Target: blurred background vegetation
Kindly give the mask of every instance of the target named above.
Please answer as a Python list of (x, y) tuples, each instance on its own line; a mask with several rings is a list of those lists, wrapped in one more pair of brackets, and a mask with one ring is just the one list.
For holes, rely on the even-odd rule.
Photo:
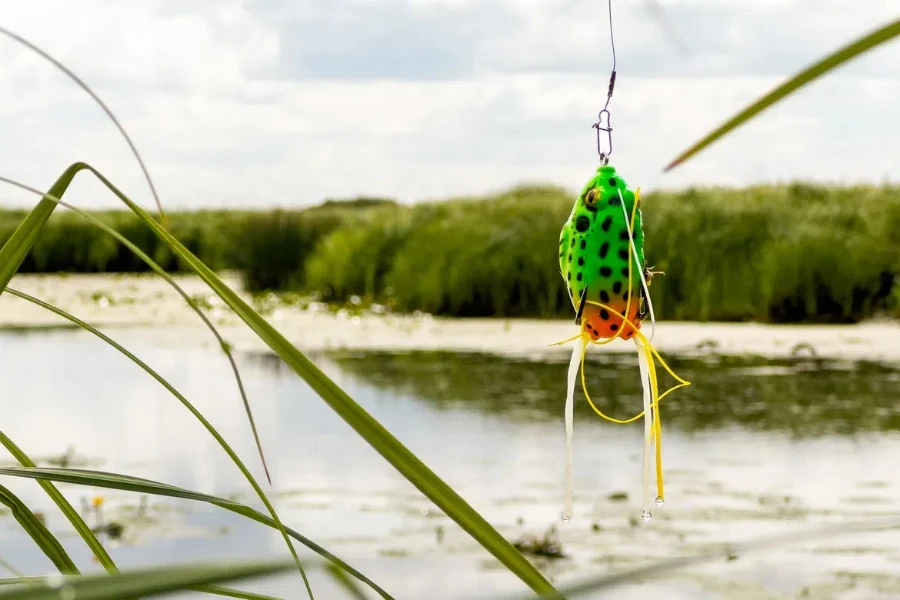
[[(171, 214), (171, 232), (214, 270), (239, 270), (249, 291), (291, 291), (315, 295), (327, 302), (343, 302), (356, 295), (364, 302), (379, 302), (399, 311), (420, 311), (449, 316), (568, 318), (572, 310), (557, 269), (558, 232), (570, 211), (575, 196), (560, 187), (528, 186), (493, 196), (463, 198), (406, 206), (384, 198), (333, 200), (302, 210), (184, 212)], [(708, 188), (646, 194), (645, 201), (646, 252), (650, 266), (666, 274), (654, 277), (651, 289), (657, 313), (667, 320), (792, 322), (851, 322), (877, 316), (900, 316), (900, 291), (893, 281), (900, 270), (900, 186), (832, 187), (797, 183), (740, 189)], [(99, 273), (147, 271), (143, 263), (95, 227), (70, 212), (53, 215), (19, 272), (28, 273)], [(131, 213), (114, 211), (95, 213), (171, 271), (182, 271), (180, 263)], [(9, 237), (26, 212), (0, 211), (0, 243)]]

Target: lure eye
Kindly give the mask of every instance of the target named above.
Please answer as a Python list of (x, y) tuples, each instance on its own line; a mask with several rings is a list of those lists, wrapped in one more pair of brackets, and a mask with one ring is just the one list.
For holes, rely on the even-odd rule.
[(584, 200), (586, 205), (592, 207), (596, 205), (598, 198), (598, 190), (595, 188), (591, 188), (585, 196)]

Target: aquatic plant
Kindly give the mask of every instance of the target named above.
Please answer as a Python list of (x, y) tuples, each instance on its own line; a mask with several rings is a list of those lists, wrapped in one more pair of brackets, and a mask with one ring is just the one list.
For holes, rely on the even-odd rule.
[[(893, 295), (900, 270), (900, 188), (894, 186), (837, 188), (800, 183), (732, 189), (719, 188), (650, 193), (643, 196), (653, 215), (643, 223), (648, 264), (666, 275), (654, 280), (654, 305), (669, 320), (778, 322), (853, 322), (882, 313), (900, 314), (900, 304)], [(574, 197), (559, 187), (520, 187), (496, 196), (452, 199), (437, 203), (387, 209), (341, 225), (318, 242), (305, 260), (305, 283), (289, 287), (300, 294), (322, 293), (325, 299), (341, 303), (352, 295), (367, 296), (405, 312), (418, 310), (441, 316), (570, 318), (571, 302), (559, 274), (556, 252), (559, 225), (567, 219)], [(804, 219), (794, 218), (797, 205), (804, 205)]]
[[(245, 288), (261, 297), (265, 291), (294, 292), (339, 304), (354, 295), (387, 304), (402, 312), (420, 311), (449, 316), (567, 318), (571, 305), (553, 262), (553, 244), (572, 204), (572, 195), (557, 186), (527, 186), (490, 196), (452, 199), (412, 206), (380, 205), (354, 211), (337, 202), (302, 210), (204, 211), (169, 214), (169, 232), (215, 272), (238, 270)], [(900, 315), (900, 287), (894, 282), (900, 273), (900, 189), (895, 185), (836, 187), (797, 182), (785, 185), (657, 191), (644, 197), (653, 207), (653, 217), (646, 222), (648, 261), (667, 276), (654, 282), (654, 300), (668, 319), (702, 321), (808, 322), (852, 322), (882, 314)], [(18, 270), (22, 273), (74, 273), (151, 272), (149, 265), (83, 217), (70, 213), (53, 213)], [(89, 211), (90, 215), (120, 233), (169, 273), (192, 271), (130, 211)], [(0, 243), (8, 239), (25, 213), (0, 210)], [(804, 205), (804, 219), (793, 218), (793, 206)]]

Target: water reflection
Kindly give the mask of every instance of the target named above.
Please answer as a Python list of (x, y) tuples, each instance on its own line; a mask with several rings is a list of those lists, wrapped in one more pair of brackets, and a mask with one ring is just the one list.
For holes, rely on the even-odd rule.
[[(563, 486), (562, 394), (565, 365), (441, 353), (334, 353), (310, 358), (510, 539), (542, 535), (556, 525), (565, 559), (537, 563), (556, 581), (606, 572), (800, 526), (878, 514), (896, 514), (900, 478), (895, 467), (900, 451), (892, 399), (900, 387), (896, 371), (888, 365), (666, 357), (694, 385), (672, 397), (665, 411), (668, 502), (649, 526), (637, 523), (641, 426), (611, 426), (594, 417), (582, 401), (576, 426), (576, 513), (569, 526), (559, 525)], [(358, 566), (399, 598), (476, 598), (523, 588), (352, 431), (303, 381), (268, 354), (239, 355), (239, 362), (275, 483), (276, 507), (286, 522)], [(34, 334), (0, 333), (3, 431), (30, 453), (50, 461), (74, 447), (74, 458), (98, 462), (91, 467), (132, 474), (261, 506), (217, 444), (172, 396), (119, 354), (85, 333), (59, 331)], [(900, 555), (897, 539), (871, 537), (783, 550), (672, 576), (615, 597), (695, 598), (699, 589), (709, 598), (794, 597), (811, 584), (840, 589), (840, 570), (888, 571)], [(140, 501), (131, 494), (106, 492), (108, 515), (126, 521), (126, 536), (111, 553), (123, 566), (217, 557), (284, 556), (280, 535), (212, 507), (177, 501), (153, 500), (153, 522), (141, 527), (128, 517)], [(175, 337), (164, 348), (138, 331), (120, 329), (112, 334), (166, 377), (214, 423), (260, 481), (264, 479), (240, 400), (225, 359), (218, 350)], [(617, 415), (632, 415), (641, 401), (634, 358), (595, 354), (589, 365), (589, 382), (603, 408)], [(28, 573), (49, 572), (50, 565), (4, 516), (0, 556)], [(3, 482), (36, 509), (45, 511), (51, 531), (66, 534), (67, 524), (33, 482), (4, 478)], [(250, 589), (297, 598), (300, 582), (291, 577)], [(69, 532), (63, 541), (80, 565), (92, 566), (83, 545)], [(76, 507), (95, 492), (74, 486), (60, 486)]]
[[(699, 357), (666, 357), (673, 370), (693, 384), (666, 397), (661, 406), (665, 425), (690, 432), (736, 425), (748, 430), (788, 431), (799, 436), (819, 436), (827, 433), (848, 434), (864, 431), (897, 431), (900, 427), (900, 407), (894, 402), (900, 391), (900, 370), (897, 366), (868, 362), (829, 361), (815, 358), (773, 359), (708, 355)], [(328, 354), (343, 370), (378, 389), (412, 395), (440, 410), (461, 406), (518, 421), (560, 420), (565, 389), (566, 364), (557, 360), (533, 362), (468, 354), (422, 352), (400, 353), (364, 353), (343, 352)], [(594, 353), (585, 365), (590, 396), (602, 411), (620, 418), (631, 417), (642, 409), (636, 357), (628, 355)], [(596, 418), (578, 387), (576, 413), (582, 418)], [(661, 390), (676, 383), (666, 374), (660, 375)], [(280, 361), (270, 358), (273, 368)]]

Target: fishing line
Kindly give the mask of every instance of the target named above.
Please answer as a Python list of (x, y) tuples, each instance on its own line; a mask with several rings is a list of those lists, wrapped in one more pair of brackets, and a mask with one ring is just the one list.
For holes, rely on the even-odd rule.
[[(603, 108), (598, 114), (598, 120), (592, 126), (596, 131), (597, 151), (602, 165), (607, 165), (612, 151), (612, 135), (611, 116), (608, 108), (613, 95), (617, 73), (617, 60), (615, 47), (613, 21), (611, 5), (612, 0), (608, 0), (608, 11), (610, 42), (613, 62), (608, 87), (607, 97)], [(601, 131), (607, 133), (607, 143), (608, 151), (602, 144), (602, 140)], [(604, 128), (604, 116), (606, 125)]]

